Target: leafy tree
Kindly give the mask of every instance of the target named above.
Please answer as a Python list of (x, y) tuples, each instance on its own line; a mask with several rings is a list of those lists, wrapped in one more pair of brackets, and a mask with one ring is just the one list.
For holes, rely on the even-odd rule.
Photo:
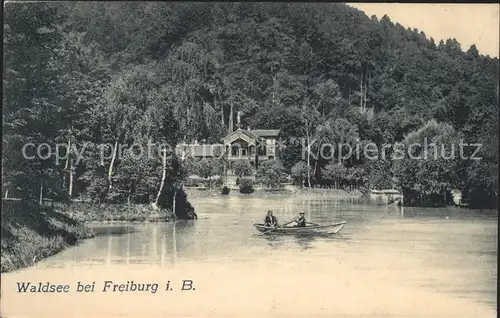
[(273, 188), (277, 188), (286, 181), (287, 175), (286, 170), (282, 164), (278, 161), (265, 161), (258, 167), (257, 172), (256, 179), (263, 184), (268, 187)]
[(445, 199), (446, 190), (459, 186), (457, 173), (459, 169), (461, 162), (459, 146), (462, 139), (461, 135), (455, 131), (451, 125), (431, 120), (419, 129), (407, 135), (403, 142), (406, 148), (404, 159), (395, 161), (394, 170), (395, 174), (399, 179), (404, 193), (419, 193), (421, 198), (414, 198), (410, 195), (407, 201), (416, 200), (424, 200), (431, 195), (440, 195)]
[(391, 189), (393, 186), (392, 182), (393, 178), (393, 172), (392, 165), (391, 161), (387, 160), (377, 160), (368, 162), (367, 166), (368, 180), (369, 187), (372, 189)]
[(244, 176), (248, 176), (252, 175), (253, 171), (253, 169), (251, 165), (248, 161), (244, 160), (238, 160), (233, 163), (233, 169), (234, 173), (238, 178), (242, 178)]
[(240, 193), (249, 194), (253, 193), (254, 191), (253, 185), (253, 181), (252, 179), (244, 178), (240, 180), (239, 187)]
[[(372, 142), (378, 146), (401, 141), (433, 119), (448, 124), (469, 143), (481, 143), (481, 161), (462, 160), (457, 175), (436, 167), (434, 163), (415, 167), (427, 172), (440, 184), (468, 190), (471, 207), (483, 202), (493, 205), (498, 189), (497, 181), (483, 175), (496, 175), (498, 159), (498, 59), (482, 55), (473, 44), (465, 53), (456, 39), (446, 39), (437, 43), (419, 30), (406, 28), (386, 16), (378, 20), (344, 4), (323, 4), (233, 3), (209, 4), (59, 2), (54, 3), (6, 4), (4, 31), (4, 57), (3, 192), (8, 195), (39, 199), (47, 195), (58, 198), (92, 195), (97, 200), (108, 194), (121, 202), (147, 200), (158, 201), (158, 193), (168, 195), (167, 207), (180, 192), (182, 169), (169, 153), (172, 164), (159, 157), (146, 162), (144, 168), (112, 146), (147, 145), (148, 140), (174, 147), (182, 141), (204, 140), (208, 143), (218, 143), (234, 123), (236, 112), (241, 111), (243, 128), (280, 129), (283, 146), (280, 159), (288, 171), (301, 160), (308, 166), (307, 184), (334, 181), (323, 177), (323, 170), (332, 160), (313, 160), (322, 144), (329, 142), (350, 144)], [(398, 169), (389, 161), (352, 157), (342, 162), (350, 171), (338, 183), (359, 182), (357, 168), (366, 167), (365, 175), (371, 187), (390, 187)], [(25, 159), (19, 151), (28, 142), (66, 145), (69, 151), (61, 150), (64, 158), (56, 163), (54, 157)], [(421, 195), (440, 186), (425, 184), (416, 188), (415, 184), (404, 185)], [(101, 162), (99, 144), (109, 144), (109, 155)], [(413, 167), (405, 161), (402, 172), (406, 175)], [(85, 158), (79, 160), (78, 151), (85, 147)], [(345, 148), (339, 155), (348, 154)]]
[(322, 172), (322, 178), (333, 184), (334, 188), (339, 189), (341, 185), (341, 181), (345, 178), (347, 174), (347, 170), (342, 164), (338, 163), (339, 164), (329, 164), (324, 167), (321, 172)]
[(298, 161), (291, 169), (291, 174), (292, 178), (294, 178), (295, 182), (301, 186), (301, 188), (304, 184), (305, 180), (307, 180), (308, 174), (308, 169), (310, 169), (304, 161)]
[(209, 158), (207, 159), (205, 158), (199, 161), (199, 172), (200, 176), (204, 178), (209, 178), (211, 181), (211, 178), (217, 175), (221, 175), (223, 171), (222, 161), (216, 158)]

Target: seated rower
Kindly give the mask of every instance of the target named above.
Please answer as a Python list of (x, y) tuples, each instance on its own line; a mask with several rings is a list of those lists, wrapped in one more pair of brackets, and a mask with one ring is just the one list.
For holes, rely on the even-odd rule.
[(294, 221), (298, 224), (295, 225), (298, 227), (305, 227), (306, 225), (306, 220), (304, 214), (304, 212), (300, 212), (299, 217)]
[(270, 227), (277, 227), (278, 225), (277, 219), (274, 215), (273, 217), (273, 212), (270, 210), (269, 210), (267, 215), (265, 218), (264, 222), (265, 226)]

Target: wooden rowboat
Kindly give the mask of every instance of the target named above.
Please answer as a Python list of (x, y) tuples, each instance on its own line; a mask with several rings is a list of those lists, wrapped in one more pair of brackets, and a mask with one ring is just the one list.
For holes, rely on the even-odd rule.
[(278, 226), (277, 228), (265, 226), (264, 224), (260, 224), (254, 223), (253, 225), (258, 231), (262, 233), (277, 234), (314, 234), (318, 233), (327, 234), (337, 234), (345, 225), (348, 221), (342, 221), (336, 223), (324, 225), (319, 225), (315, 224), (304, 227), (285, 226), (283, 227)]

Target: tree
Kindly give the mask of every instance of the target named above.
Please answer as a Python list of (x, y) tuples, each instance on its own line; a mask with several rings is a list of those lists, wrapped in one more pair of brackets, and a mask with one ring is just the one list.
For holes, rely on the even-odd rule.
[[(495, 174), (498, 158), (498, 59), (482, 55), (473, 44), (466, 53), (454, 38), (436, 44), (422, 32), (391, 22), (390, 18), (370, 19), (363, 12), (345, 5), (231, 4), (109, 3), (61, 2), (6, 5), (5, 26), (3, 157), (3, 192), (9, 195), (38, 199), (47, 195), (62, 199), (91, 193), (98, 201), (102, 196), (102, 185), (118, 201), (157, 200), (159, 195), (168, 195), (167, 206), (179, 193), (181, 169), (157, 157), (142, 168), (115, 145), (127, 148), (135, 144), (145, 148), (149, 139), (175, 147), (179, 141), (203, 140), (207, 143), (218, 143), (234, 122), (234, 112), (243, 111), (242, 125), (257, 129), (280, 129), (283, 146), (280, 159), (288, 171), (301, 160), (308, 166), (307, 185), (320, 181), (325, 165), (335, 163), (331, 160), (313, 160), (322, 144), (329, 142), (353, 146), (358, 139), (379, 145), (400, 141), (432, 119), (452, 125), (456, 133), (461, 133), (466, 143), (482, 143), (481, 162), (463, 160), (458, 175), (439, 172), (441, 182), (470, 188), (470, 199), (476, 202), (492, 202), (499, 186), (483, 173)], [(392, 186), (392, 162), (351, 156), (350, 160), (342, 159), (352, 183), (358, 167), (364, 166), (371, 186)], [(18, 151), (29, 142), (66, 146), (70, 151), (61, 149), (64, 159), (55, 162), (53, 157), (26, 159)], [(79, 150), (88, 144), (85, 157), (79, 161)], [(108, 143), (102, 163), (99, 147)], [(347, 157), (347, 148), (337, 154)]]
[[(346, 119), (342, 118), (338, 118), (333, 122), (331, 130), (334, 136), (334, 139), (339, 147), (339, 151), (338, 158), (340, 162), (344, 162), (345, 159), (349, 159), (352, 164), (353, 158), (353, 154), (349, 154), (347, 158), (344, 149), (347, 148), (353, 150), (354, 148), (355, 142), (359, 140), (358, 130), (356, 126), (355, 126)], [(332, 164), (334, 159), (332, 155)]]
[(234, 173), (237, 177), (241, 179), (244, 176), (248, 176), (252, 175), (253, 171), (252, 165), (247, 161), (245, 160), (238, 160), (233, 163), (233, 169)]
[(205, 178), (209, 178), (209, 182), (211, 183), (211, 178), (217, 175), (221, 176), (223, 172), (223, 165), (222, 161), (216, 158), (205, 158), (200, 161), (199, 162), (199, 173), (201, 177)]
[(307, 177), (310, 172), (307, 171), (310, 169), (304, 161), (298, 161), (291, 169), (291, 175), (295, 180), (301, 187), (304, 185), (305, 180), (307, 180)]
[[(310, 101), (306, 99), (301, 110), (302, 119), (303, 119), (302, 127), (301, 127), (305, 136), (305, 145), (303, 142), (301, 146), (306, 146), (305, 153), (306, 151), (306, 158), (307, 166), (310, 167), (311, 163), (311, 155), (313, 142), (312, 141), (313, 136), (317, 122), (319, 119), (319, 112), (314, 108), (311, 109)], [(311, 173), (308, 168), (308, 175), (307, 177), (308, 187), (311, 187)]]
[(333, 183), (334, 188), (339, 189), (341, 186), (341, 181), (345, 178), (347, 173), (347, 169), (340, 163), (336, 164), (329, 164), (324, 167), (321, 171), (322, 175), (322, 178), (332, 183)]
[(286, 182), (287, 175), (286, 170), (283, 166), (279, 161), (273, 161), (269, 160), (271, 161), (266, 161), (261, 164), (257, 170), (256, 179), (268, 187), (273, 188), (278, 188), (282, 183)]
[[(400, 182), (404, 194), (408, 194), (408, 200), (405, 199), (405, 203), (411, 204), (413, 200), (421, 201), (417, 204), (422, 204), (432, 196), (438, 196), (445, 199), (446, 191), (459, 185), (457, 173), (461, 162), (459, 146), (462, 136), (454, 130), (451, 125), (431, 120), (419, 129), (407, 135), (403, 142), (406, 150), (403, 159), (394, 161), (394, 174)], [(410, 194), (419, 194), (416, 198)], [(440, 200), (442, 204), (446, 201)]]
[(254, 191), (253, 184), (253, 180), (244, 178), (240, 181), (239, 186), (240, 193), (249, 194), (253, 193)]
[(200, 161), (196, 159), (191, 157), (184, 160), (183, 164), (188, 176), (191, 175), (196, 175), (200, 173)]
[(370, 161), (366, 164), (367, 180), (370, 189), (375, 189), (373, 190), (382, 189), (388, 189), (392, 188), (392, 176), (394, 172), (392, 169), (392, 162), (388, 160), (373, 160), (375, 161)]
[(48, 3), (20, 4), (6, 4), (4, 46), (5, 50), (4, 63), (5, 76), (4, 83), (5, 90), (3, 107), (3, 166), (6, 171), (2, 173), (4, 192), (12, 189), (15, 195), (24, 198), (42, 198), (44, 192), (61, 192), (60, 183), (56, 181), (58, 170), (48, 148), (39, 155), (35, 154), (30, 160), (19, 151), (31, 142), (36, 146), (44, 143), (54, 150), (57, 134), (57, 128), (47, 123), (55, 122), (63, 110), (60, 98), (61, 88), (58, 78), (62, 75), (62, 69), (57, 67), (58, 51), (60, 47), (63, 35), (61, 28), (64, 18), (56, 5)]

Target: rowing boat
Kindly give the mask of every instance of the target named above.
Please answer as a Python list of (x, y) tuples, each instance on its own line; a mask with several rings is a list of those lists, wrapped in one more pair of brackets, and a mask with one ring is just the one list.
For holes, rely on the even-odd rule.
[(347, 221), (342, 221), (336, 223), (324, 225), (318, 225), (316, 224), (312, 225), (308, 225), (304, 227), (288, 226), (281, 227), (279, 226), (275, 228), (273, 227), (265, 226), (264, 224), (260, 224), (254, 223), (253, 225), (258, 231), (263, 233), (282, 234), (313, 234), (317, 233), (336, 234), (344, 227)]

